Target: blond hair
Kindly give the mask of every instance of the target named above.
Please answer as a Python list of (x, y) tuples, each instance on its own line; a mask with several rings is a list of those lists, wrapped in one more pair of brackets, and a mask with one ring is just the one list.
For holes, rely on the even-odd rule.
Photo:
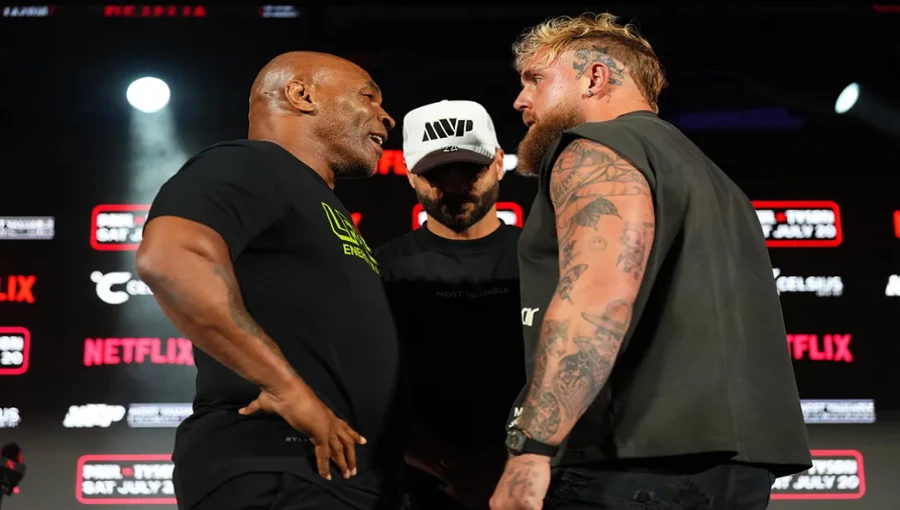
[(604, 53), (623, 63), (628, 70), (631, 77), (652, 107), (656, 110), (660, 92), (667, 85), (661, 65), (649, 42), (640, 35), (633, 24), (619, 25), (615, 16), (605, 13), (596, 15), (588, 13), (574, 18), (566, 16), (551, 19), (525, 31), (513, 45), (516, 68), (520, 73), (527, 64), (546, 66), (553, 64), (562, 53), (571, 49), (579, 49), (595, 45), (602, 45)]

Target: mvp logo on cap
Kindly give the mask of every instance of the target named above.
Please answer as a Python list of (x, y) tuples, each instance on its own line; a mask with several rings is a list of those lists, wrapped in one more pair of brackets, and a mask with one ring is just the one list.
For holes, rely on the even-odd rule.
[(450, 101), (446, 100), (414, 109), (405, 116), (403, 122), (403, 154), (408, 170), (414, 174), (420, 174), (434, 167), (449, 163), (459, 162), (489, 165), (493, 162), (499, 145), (492, 120), (482, 105), (471, 101)]

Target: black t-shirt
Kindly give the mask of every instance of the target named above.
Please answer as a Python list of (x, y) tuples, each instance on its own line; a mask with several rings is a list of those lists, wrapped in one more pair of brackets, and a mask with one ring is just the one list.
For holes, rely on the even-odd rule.
[(522, 330), (518, 320), (519, 296), (517, 245), (521, 229), (502, 224), (497, 230), (482, 238), (471, 240), (452, 240), (435, 235), (424, 225), (376, 249), (401, 342), (407, 382), (406, 389), (415, 419), (446, 444), (463, 452), (503, 447), (508, 410), (524, 383), (524, 355), (522, 351)]
[(197, 372), (194, 414), (177, 429), (174, 457), (179, 495), (189, 505), (232, 476), (251, 471), (291, 472), (356, 501), (369, 501), (390, 469), (395, 398), (399, 374), (398, 342), (378, 265), (350, 218), (350, 213), (318, 174), (278, 145), (260, 141), (237, 141), (213, 145), (190, 160), (160, 190), (150, 210), (148, 221), (161, 216), (176, 216), (204, 224), (219, 233), (227, 243), (246, 309), (278, 346), (294, 368), (332, 410), (370, 442), (357, 448), (360, 474), (346, 482), (333, 470), (330, 483), (316, 474), (309, 442), (277, 415), (240, 416), (236, 411), (257, 397), (259, 389), (201, 351), (195, 350)]
[(558, 155), (571, 141), (581, 137), (602, 143), (630, 161), (650, 182), (655, 206), (656, 232), (646, 271), (634, 307), (632, 321), (608, 384), (571, 432), (560, 460), (563, 465), (601, 461), (696, 454), (720, 454), (722, 459), (768, 464), (778, 476), (803, 470), (811, 465), (808, 441), (786, 339), (786, 334), (768, 252), (756, 213), (745, 193), (679, 131), (650, 112), (634, 112), (608, 122), (585, 124), (565, 134), (543, 162), (538, 191), (521, 238), (519, 253), (526, 355), (532, 360), (544, 315), (559, 280), (558, 249), (553, 206), (548, 193), (551, 168)]

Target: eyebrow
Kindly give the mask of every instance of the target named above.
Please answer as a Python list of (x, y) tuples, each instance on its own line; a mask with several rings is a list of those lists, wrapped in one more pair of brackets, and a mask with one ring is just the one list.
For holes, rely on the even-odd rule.
[(535, 78), (536, 72), (532, 70), (523, 70), (521, 74), (521, 81), (523, 82), (527, 81), (531, 81)]
[(382, 96), (382, 92), (378, 85), (373, 81), (370, 80), (366, 82), (366, 86), (371, 89), (376, 93)]

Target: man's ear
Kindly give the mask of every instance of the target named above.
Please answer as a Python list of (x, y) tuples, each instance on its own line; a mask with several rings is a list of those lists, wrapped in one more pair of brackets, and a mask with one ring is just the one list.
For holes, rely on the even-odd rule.
[(291, 80), (285, 86), (284, 91), (286, 100), (293, 108), (302, 113), (309, 114), (315, 113), (317, 109), (312, 97), (312, 86), (305, 82), (298, 80)]
[(494, 161), (491, 165), (491, 170), (495, 172), (497, 176), (498, 180), (502, 180), (505, 174), (504, 157), (505, 155), (502, 149), (498, 148), (496, 152)]

